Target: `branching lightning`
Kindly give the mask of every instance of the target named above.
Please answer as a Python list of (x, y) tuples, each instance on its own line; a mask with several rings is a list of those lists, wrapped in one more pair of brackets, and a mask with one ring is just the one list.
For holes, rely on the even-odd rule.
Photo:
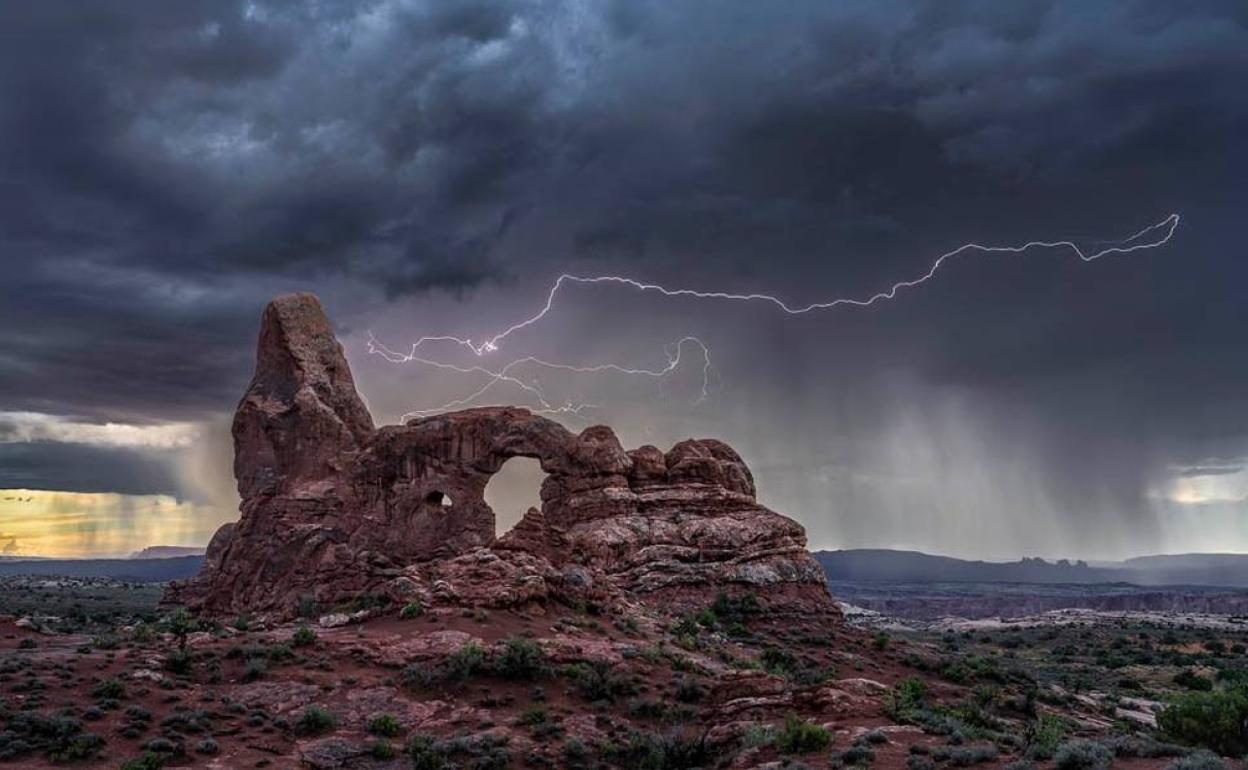
[(643, 292), (655, 292), (667, 297), (768, 303), (789, 315), (801, 315), (842, 306), (861, 308), (896, 299), (901, 290), (917, 287), (933, 279), (946, 262), (966, 253), (992, 254), (997, 253), (1018, 254), (1033, 249), (1067, 249), (1085, 263), (1113, 254), (1123, 254), (1163, 246), (1173, 237), (1181, 216), (1175, 213), (1123, 239), (1100, 242), (1114, 244), (1088, 253), (1072, 240), (1032, 241), (1017, 246), (989, 246), (970, 242), (938, 256), (921, 276), (893, 283), (889, 288), (865, 297), (843, 297), (802, 305), (793, 305), (774, 295), (758, 293), (740, 293), (684, 288), (669, 288), (623, 276), (609, 275), (587, 277), (564, 273), (558, 276), (548, 292), (545, 303), (538, 312), (481, 341), (446, 335), (421, 337), (412, 343), (407, 353), (390, 350), (369, 334), (368, 352), (380, 355), (392, 363), (417, 363), (465, 374), (487, 375), (487, 382), (468, 395), (437, 407), (409, 412), (404, 418), (423, 416), (470, 405), (499, 383), (512, 384), (522, 389), (536, 400), (542, 412), (578, 415), (595, 405), (566, 402), (558, 405), (548, 399), (536, 381), (521, 380), (513, 371), (527, 365), (552, 370), (583, 374), (610, 373), (662, 379), (680, 366), (684, 347), (696, 347), (703, 363), (701, 392), (696, 402), (707, 399), (712, 370), (708, 347), (696, 337), (686, 336), (664, 349), (667, 364), (655, 369), (633, 368), (613, 363), (582, 365), (558, 363), (531, 356), (516, 359), (498, 369), (476, 366), (460, 366), (420, 356), (417, 352), (425, 346), (440, 343), (461, 347), (478, 357), (496, 353), (508, 337), (539, 322), (552, 311), (561, 289), (570, 284), (613, 284)]

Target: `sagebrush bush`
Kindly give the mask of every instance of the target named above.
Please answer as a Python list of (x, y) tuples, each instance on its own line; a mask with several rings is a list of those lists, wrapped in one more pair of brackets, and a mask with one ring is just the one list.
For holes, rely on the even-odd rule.
[(1054, 754), (1054, 763), (1058, 770), (1102, 770), (1109, 767), (1114, 758), (1113, 752), (1106, 746), (1096, 741), (1088, 740), (1074, 740), (1060, 744)]
[(775, 735), (774, 744), (777, 750), (783, 754), (805, 754), (824, 750), (832, 743), (832, 733), (824, 727), (800, 719), (794, 714), (789, 714), (786, 718), (784, 727)]
[(494, 666), (498, 675), (506, 679), (519, 680), (533, 679), (545, 674), (547, 669), (545, 652), (538, 643), (517, 637), (510, 637), (505, 640), (502, 652)]
[(1226, 766), (1223, 760), (1211, 752), (1201, 750), (1177, 759), (1168, 765), (1166, 770), (1226, 770)]
[(370, 719), (367, 726), (368, 732), (374, 735), (385, 737), (396, 737), (402, 730), (402, 726), (395, 717), (389, 714), (379, 714)]
[(295, 724), (296, 731), (305, 735), (317, 735), (333, 729), (337, 723), (336, 717), (324, 707), (316, 705), (311, 705), (304, 710)]

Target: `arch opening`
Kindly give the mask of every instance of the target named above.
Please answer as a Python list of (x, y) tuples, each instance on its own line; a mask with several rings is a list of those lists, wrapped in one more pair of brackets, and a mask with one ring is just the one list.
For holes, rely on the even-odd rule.
[(453, 504), (450, 496), (438, 490), (435, 490), (428, 493), (425, 497), (423, 502), (426, 508), (432, 511), (438, 511), (449, 507)]
[(524, 457), (512, 457), (505, 461), (498, 471), (487, 482), (484, 492), (484, 500), (495, 513), (495, 537), (501, 536), (512, 529), (520, 520), (530, 507), (541, 508), (540, 490), (546, 475), (537, 459)]

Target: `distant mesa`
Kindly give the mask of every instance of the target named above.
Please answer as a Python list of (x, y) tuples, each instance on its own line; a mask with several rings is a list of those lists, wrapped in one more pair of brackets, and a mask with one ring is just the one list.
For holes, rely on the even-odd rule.
[[(293, 617), (303, 605), (338, 606), (361, 598), (499, 608), (544, 602), (659, 603), (672, 608), (702, 606), (717, 593), (753, 593), (764, 606), (779, 611), (838, 614), (821, 569), (807, 551), (805, 531), (798, 523), (757, 503), (751, 471), (729, 445), (714, 439), (686, 439), (665, 452), (650, 445), (626, 452), (610, 427), (594, 426), (575, 434), (556, 422), (515, 407), (474, 408), (377, 428), (355, 388), (351, 371), (318, 300), (308, 293), (274, 299), (263, 312), (255, 374), (234, 418), (235, 473), (242, 502), (240, 521), (221, 527), (208, 546), (203, 568), (194, 579), (172, 585), (166, 599), (212, 614), (257, 613), (277, 619)], [(533, 508), (503, 537), (496, 536), (494, 511), (484, 501), (485, 483), (512, 457), (536, 458), (545, 474), (540, 509)]]
[(202, 556), (205, 552), (205, 547), (155, 545), (146, 547), (138, 551), (133, 552), (128, 558), (133, 559), (164, 559), (191, 556)]

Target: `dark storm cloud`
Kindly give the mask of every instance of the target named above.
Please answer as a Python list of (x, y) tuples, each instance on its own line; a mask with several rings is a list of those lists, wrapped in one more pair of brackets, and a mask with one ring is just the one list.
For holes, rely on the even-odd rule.
[[(1247, 306), (1235, 244), (1246, 196), (1248, 12), (1241, 2), (839, 2), (833, 3), (213, 2), (7, 3), (0, 20), (0, 409), (134, 421), (195, 418), (228, 409), (245, 383), (259, 304), (275, 292), (305, 288), (338, 297), (340, 318), (441, 292), (459, 296), (524, 275), (598, 269), (811, 299), (873, 292), (956, 244), (1060, 236), (1115, 237), (1181, 210), (1185, 220), (1172, 253), (1138, 255), (1131, 271), (1099, 271), (1066, 262), (1021, 261), (1014, 272), (960, 270), (888, 315), (838, 319), (836, 335), (767, 331), (768, 366), (744, 365), (729, 382), (762, 400), (788, 400), (761, 371), (781, 371), (816, 402), (859, 397), (836, 466), (863, 474), (873, 437), (897, 411), (858, 370), (905, 371), (919, 393), (948, 392), (975, 401), (991, 435), (1020, 430), (1071, 497), (1113, 497), (1131, 505), (1151, 470), (1242, 453), (1248, 410), (1241, 403), (1248, 363), (1240, 338)], [(1097, 447), (1095, 463), (1070, 448)]]
[(150, 451), (47, 442), (0, 444), (0, 489), (26, 489), (80, 492), (109, 492), (134, 495), (163, 494), (179, 496), (186, 485), (180, 481), (167, 453)]

